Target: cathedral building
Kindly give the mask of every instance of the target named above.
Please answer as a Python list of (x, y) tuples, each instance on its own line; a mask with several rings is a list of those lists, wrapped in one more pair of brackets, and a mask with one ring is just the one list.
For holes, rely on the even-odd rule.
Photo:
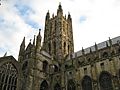
[(72, 18), (69, 12), (67, 17), (63, 15), (63, 10), (61, 5), (60, 3), (57, 10), (57, 14), (51, 18), (50, 15), (49, 11), (47, 12), (45, 20), (44, 35), (43, 43), (41, 46), (41, 39), (42, 39), (41, 35), (40, 30), (37, 36), (34, 36), (33, 42), (30, 41), (26, 48), (25, 43), (25, 36), (20, 46), (19, 55), (17, 60), (12, 56), (5, 56), (0, 58), (0, 90), (120, 90), (120, 36), (112, 39), (109, 38), (108, 40), (98, 44), (96, 44), (86, 49), (82, 48), (83, 49), (77, 52), (74, 52), (73, 30), (72, 27)]

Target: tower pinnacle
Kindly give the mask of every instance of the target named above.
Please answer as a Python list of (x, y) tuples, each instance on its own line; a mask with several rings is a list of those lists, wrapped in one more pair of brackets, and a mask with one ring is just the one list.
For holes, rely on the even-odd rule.
[(63, 12), (62, 7), (60, 2), (59, 4), (57, 12), (57, 15), (63, 15)]
[(39, 29), (39, 32), (37, 36), (36, 43), (36, 50), (39, 51), (40, 51), (41, 47), (41, 38), (42, 38), (40, 33), (41, 29)]

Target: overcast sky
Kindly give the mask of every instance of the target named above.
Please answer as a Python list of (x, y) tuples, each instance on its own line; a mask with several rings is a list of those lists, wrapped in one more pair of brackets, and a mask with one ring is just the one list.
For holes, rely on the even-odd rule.
[(1, 3), (0, 8), (0, 56), (3, 56), (6, 51), (9, 55), (13, 55), (17, 60), (19, 49), (19, 47), (22, 41), (24, 36), (26, 37), (26, 47), (30, 40), (31, 39), (33, 39), (34, 35), (38, 34), (39, 28), (43, 29), (42, 30), (41, 33), (43, 37), (44, 29), (44, 24), (45, 16), (48, 10), (50, 10), (49, 11), (52, 17), (52, 14), (56, 15), (57, 10), (59, 3), (60, 2), (61, 2), (64, 14), (68, 15), (69, 11), (72, 17), (73, 25), (74, 45), (75, 51), (81, 50), (83, 48), (81, 47), (86, 48), (91, 46), (95, 44), (95, 42), (98, 43), (108, 40), (108, 37), (114, 38), (120, 35), (120, 0), (1, 0), (0, 3)]

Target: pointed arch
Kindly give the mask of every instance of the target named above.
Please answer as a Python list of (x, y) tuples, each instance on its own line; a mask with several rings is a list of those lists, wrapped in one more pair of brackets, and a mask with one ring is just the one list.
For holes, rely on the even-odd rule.
[[(4, 64), (0, 66), (0, 68), (3, 72), (2, 76), (0, 80), (0, 90), (8, 90), (8, 87), (14, 87), (14, 90), (18, 89), (17, 88), (17, 85), (18, 81), (17, 83), (18, 76), (17, 78), (18, 72), (14, 64), (10, 62), (8, 62), (4, 63)], [(11, 81), (10, 83), (11, 77), (14, 79), (16, 78), (16, 81), (14, 85), (12, 83)], [(8, 72), (10, 73), (5, 73)], [(13, 71), (14, 71), (14, 72), (13, 73)], [(15, 76), (16, 76), (16, 77), (15, 78)], [(14, 80), (13, 79), (13, 81), (14, 81)]]
[(54, 87), (54, 90), (61, 90), (61, 87), (57, 82)]
[(48, 84), (46, 80), (44, 80), (41, 84), (40, 86), (40, 90), (50, 90), (48, 88)]
[(69, 81), (68, 79), (67, 90), (76, 90), (76, 87), (74, 82), (73, 79), (70, 79)]
[(90, 76), (86, 75), (83, 77), (82, 84), (82, 90), (92, 90), (92, 80)]
[(99, 80), (100, 86), (100, 90), (113, 90), (112, 81), (110, 73), (106, 71), (104, 71), (100, 73)]

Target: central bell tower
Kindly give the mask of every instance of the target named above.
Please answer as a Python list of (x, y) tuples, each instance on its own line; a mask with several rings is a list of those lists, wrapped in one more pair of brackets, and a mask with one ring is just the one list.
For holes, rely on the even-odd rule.
[(73, 53), (74, 51), (73, 35), (72, 26), (72, 19), (70, 13), (68, 13), (67, 19), (65, 14), (65, 16), (63, 16), (63, 10), (61, 5), (60, 3), (57, 10), (57, 14), (55, 17), (53, 13), (52, 18), (50, 18), (50, 14), (49, 11), (47, 12), (45, 22), (44, 38), (43, 45), (43, 50), (44, 50), (50, 54), (53, 58), (55, 60), (60, 60), (64, 59), (67, 55)]

